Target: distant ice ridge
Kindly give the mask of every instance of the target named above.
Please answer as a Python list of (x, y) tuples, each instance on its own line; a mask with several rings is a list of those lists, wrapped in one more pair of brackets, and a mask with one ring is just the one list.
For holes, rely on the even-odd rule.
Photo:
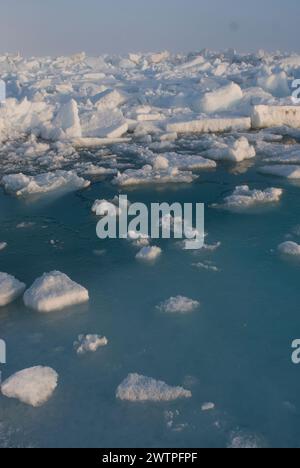
[(236, 188), (232, 195), (226, 197), (221, 205), (215, 205), (213, 206), (230, 210), (243, 209), (251, 208), (256, 206), (279, 202), (281, 198), (283, 193), (283, 189), (273, 188), (268, 188), (264, 190), (258, 190), (256, 189), (252, 190), (246, 185), (244, 186), (240, 186)]
[(180, 314), (190, 313), (196, 310), (200, 307), (200, 303), (199, 302), (183, 296), (175, 296), (177, 297), (172, 297), (170, 298), (166, 301), (157, 306), (158, 310), (168, 313), (173, 314), (179, 313)]
[(24, 302), (26, 306), (42, 313), (47, 313), (58, 310), (78, 304), (84, 303), (89, 300), (89, 293), (85, 288), (72, 281), (68, 276), (58, 271), (54, 271), (50, 273), (46, 273), (41, 277), (35, 280), (32, 286), (24, 293)]
[(129, 374), (127, 378), (119, 385), (116, 394), (117, 399), (134, 402), (144, 402), (148, 401), (157, 402), (161, 402), (174, 401), (183, 398), (191, 398), (193, 393), (181, 387), (172, 387), (161, 381), (158, 381), (152, 378), (136, 374)]
[(3, 382), (1, 389), (3, 395), (9, 398), (17, 399), (26, 404), (35, 407), (41, 406), (49, 400), (56, 388), (58, 383), (58, 374), (52, 369), (48, 367), (37, 366), (18, 372)]
[(79, 335), (78, 337), (78, 341), (74, 342), (74, 346), (78, 355), (83, 355), (90, 352), (94, 353), (95, 352), (101, 347), (107, 346), (108, 342), (107, 337), (103, 337), (99, 335), (94, 335), (90, 334), (88, 335)]
[(21, 296), (25, 289), (26, 285), (7, 273), (2, 273), (1, 271), (0, 276), (0, 306), (5, 306), (12, 302), (20, 296)]
[(55, 191), (71, 191), (85, 188), (89, 186), (90, 182), (80, 177), (73, 171), (64, 171), (61, 170), (42, 174), (35, 176), (27, 176), (21, 173), (4, 176), (1, 182), (7, 192), (19, 197), (23, 197), (31, 195), (43, 194)]

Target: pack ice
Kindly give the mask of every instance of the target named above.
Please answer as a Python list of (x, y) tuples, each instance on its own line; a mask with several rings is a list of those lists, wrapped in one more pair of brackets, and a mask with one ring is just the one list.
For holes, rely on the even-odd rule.
[(260, 190), (256, 189), (251, 190), (246, 184), (245, 186), (240, 186), (235, 189), (232, 195), (225, 197), (223, 204), (219, 205), (223, 208), (230, 210), (235, 210), (242, 209), (242, 210), (253, 207), (273, 203), (279, 202), (281, 198), (283, 193), (283, 189), (273, 188), (268, 188), (264, 190)]
[(17, 298), (24, 292), (25, 288), (25, 284), (21, 282), (14, 277), (6, 273), (0, 272), (0, 306), (4, 306), (12, 302)]
[(48, 401), (56, 389), (58, 382), (58, 374), (52, 369), (48, 367), (37, 366), (35, 367), (29, 368), (16, 373), (3, 382), (1, 389), (3, 395), (9, 398), (17, 399), (23, 403), (36, 407), (41, 406)]
[(116, 397), (121, 400), (136, 402), (147, 402), (145, 401), (159, 402), (174, 401), (181, 398), (191, 398), (192, 396), (191, 392), (181, 387), (172, 387), (166, 384), (165, 382), (137, 374), (129, 374), (128, 376), (119, 386), (116, 393)]
[(85, 288), (71, 280), (68, 276), (58, 271), (54, 271), (50, 273), (46, 273), (41, 277), (35, 280), (34, 284), (24, 293), (24, 302), (26, 306), (42, 313), (47, 313), (89, 301), (89, 293)]

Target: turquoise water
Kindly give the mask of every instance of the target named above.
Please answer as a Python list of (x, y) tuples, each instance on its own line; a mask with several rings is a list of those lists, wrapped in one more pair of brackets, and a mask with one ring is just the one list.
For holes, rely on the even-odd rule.
[[(61, 270), (90, 291), (90, 303), (46, 316), (26, 309), (20, 300), (0, 310), (0, 337), (7, 342), (7, 364), (1, 368), (3, 379), (21, 369), (37, 365), (51, 366), (60, 374), (59, 387), (45, 406), (33, 409), (18, 402), (0, 397), (0, 446), (67, 447), (227, 447), (236, 435), (246, 444), (254, 439), (258, 446), (299, 446), (300, 434), (299, 424), (300, 408), (299, 380), (300, 368), (291, 363), (291, 342), (300, 336), (299, 283), (300, 263), (284, 261), (276, 252), (277, 247), (300, 222), (300, 187), (282, 180), (258, 175), (254, 166), (245, 174), (234, 173), (231, 166), (222, 165), (215, 171), (201, 173), (199, 180), (190, 186), (137, 188), (128, 191), (129, 200), (149, 203), (158, 201), (205, 202), (207, 243), (221, 242), (221, 248), (211, 253), (181, 251), (174, 240), (154, 242), (162, 247), (164, 255), (152, 266), (135, 261), (136, 250), (127, 241), (99, 241), (95, 233), (97, 219), (90, 211), (95, 198), (111, 198), (117, 191), (107, 182), (97, 182), (87, 190), (57, 198), (49, 197), (33, 201), (17, 200), (0, 192), (0, 241), (8, 241), (8, 248), (0, 253), (1, 270), (14, 275), (29, 286), (44, 272)], [(135, 404), (117, 401), (115, 397), (116, 388), (129, 372), (135, 372), (191, 389), (193, 396), (190, 400), (158, 404)], [(275, 206), (251, 213), (237, 214), (213, 209), (209, 205), (220, 202), (240, 184), (249, 184), (251, 188), (283, 187), (285, 191), (281, 202)], [(164, 315), (155, 308), (158, 303), (180, 294), (201, 301), (201, 309), (193, 314), (178, 316)], [(95, 353), (77, 357), (72, 344), (80, 333), (99, 333), (109, 338), (109, 345)], [(212, 272), (195, 268), (193, 264), (204, 260), (212, 261), (221, 271)], [(200, 410), (203, 402), (214, 402), (215, 410), (205, 413)], [(36, 223), (26, 229), (16, 229), (16, 225), (24, 221)]]

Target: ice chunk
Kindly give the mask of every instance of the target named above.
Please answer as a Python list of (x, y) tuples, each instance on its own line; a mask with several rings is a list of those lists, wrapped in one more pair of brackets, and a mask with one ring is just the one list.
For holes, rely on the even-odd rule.
[(126, 99), (125, 95), (116, 89), (108, 89), (102, 93), (95, 95), (92, 100), (95, 104), (96, 107), (99, 111), (104, 110), (112, 110), (116, 108), (122, 104), (126, 101)]
[(41, 406), (49, 400), (56, 388), (58, 383), (58, 374), (52, 369), (48, 367), (37, 366), (16, 373), (6, 380), (4, 382), (1, 386), (2, 394), (7, 397), (17, 399), (26, 404), (36, 407)]
[(271, 74), (264, 76), (258, 77), (257, 83), (259, 87), (263, 88), (265, 91), (269, 92), (276, 97), (288, 97), (291, 93), (289, 85), (288, 80), (287, 74), (283, 71), (275, 74)]
[(273, 188), (268, 188), (264, 190), (258, 190), (256, 189), (252, 190), (246, 185), (244, 186), (240, 186), (236, 188), (232, 195), (229, 196), (224, 199), (224, 203), (220, 207), (231, 210), (241, 209), (245, 209), (260, 205), (262, 205), (279, 202), (283, 193), (283, 189)]
[(215, 91), (210, 92), (205, 94), (201, 100), (199, 105), (199, 109), (195, 109), (207, 114), (211, 114), (230, 109), (235, 105), (240, 102), (243, 97), (243, 93), (239, 85), (234, 83), (230, 83), (230, 84), (220, 88)]
[(29, 195), (40, 194), (56, 191), (70, 191), (82, 189), (89, 186), (90, 182), (80, 177), (73, 171), (67, 171), (60, 170), (52, 172), (46, 173), (35, 176), (28, 176), (21, 173), (4, 176), (1, 182), (7, 192), (18, 197), (29, 196)]
[(157, 170), (150, 165), (146, 165), (141, 169), (127, 169), (124, 173), (120, 173), (113, 179), (113, 184), (118, 185), (122, 187), (136, 185), (156, 184), (177, 183), (191, 183), (198, 177), (189, 172), (184, 172), (180, 171), (176, 168), (172, 168), (162, 169), (162, 160), (160, 160), (159, 165), (159, 170)]
[(6, 249), (8, 244), (5, 242), (0, 242), (0, 251), (1, 251)]
[(153, 401), (151, 402), (174, 401), (183, 398), (191, 398), (193, 393), (181, 387), (171, 387), (164, 382), (155, 380), (151, 378), (136, 374), (129, 374), (128, 376), (119, 386), (116, 393), (117, 398), (124, 401), (138, 402)]
[(279, 245), (278, 250), (281, 254), (292, 256), (300, 256), (300, 245), (294, 242), (290, 241), (286, 242), (285, 242)]
[(266, 166), (259, 168), (259, 172), (263, 174), (270, 175), (287, 178), (288, 179), (299, 179), (300, 177), (300, 166), (294, 165), (269, 165), (271, 166)]
[(229, 139), (222, 139), (222, 141), (216, 140), (212, 146), (212, 148), (204, 152), (204, 155), (207, 157), (217, 161), (222, 160), (236, 162), (242, 162), (242, 161), (254, 158), (256, 156), (256, 152), (253, 146), (249, 144), (247, 138), (243, 137), (236, 140), (231, 138)]
[(210, 160), (199, 155), (180, 154), (173, 152), (159, 155), (158, 156), (153, 153), (152, 155), (148, 154), (145, 159), (151, 164), (153, 164), (153, 168), (156, 170), (163, 170), (169, 167), (177, 168), (183, 171), (203, 170), (212, 169), (216, 168), (216, 163)]
[(204, 403), (201, 408), (203, 412), (211, 411), (215, 409), (215, 404), (210, 402), (206, 403)]
[(300, 106), (272, 106), (260, 105), (258, 106), (254, 106), (252, 113), (252, 126), (256, 129), (265, 128), (286, 126), (294, 128), (300, 128)]
[(166, 127), (167, 132), (175, 132), (180, 134), (191, 133), (210, 133), (227, 132), (237, 130), (251, 130), (251, 118), (238, 117), (240, 118), (215, 118), (207, 119), (203, 118), (198, 120), (185, 120), (176, 122), (168, 123)]
[(46, 313), (58, 310), (78, 304), (79, 304), (89, 301), (89, 293), (84, 287), (74, 282), (66, 275), (58, 271), (54, 271), (50, 273), (46, 273), (41, 277), (35, 280), (34, 284), (24, 293), (24, 302), (26, 306), (39, 312)]
[(155, 260), (162, 254), (162, 250), (159, 247), (155, 246), (151, 246), (153, 247), (146, 246), (141, 249), (136, 256), (137, 259), (139, 260), (146, 261), (150, 261), (150, 262)]
[(157, 307), (160, 311), (168, 313), (179, 313), (181, 314), (190, 313), (196, 310), (200, 307), (200, 303), (199, 302), (183, 296), (175, 296), (177, 297), (172, 297), (158, 306)]
[(120, 138), (127, 132), (128, 128), (128, 124), (124, 118), (122, 112), (117, 109), (113, 110), (102, 110), (95, 112), (87, 112), (81, 116), (82, 135), (83, 137), (100, 138)]
[(5, 306), (12, 302), (24, 292), (26, 285), (7, 273), (2, 273), (1, 271), (0, 276), (0, 306)]
[(63, 130), (63, 137), (67, 139), (73, 138), (77, 138), (82, 136), (81, 127), (78, 110), (77, 102), (73, 99), (62, 106), (59, 111), (54, 121), (54, 127)]
[(99, 335), (93, 335), (89, 334), (91, 335), (79, 335), (78, 340), (74, 344), (77, 354), (81, 355), (85, 354), (89, 352), (95, 352), (101, 347), (105, 347), (108, 343), (107, 337), (103, 337)]

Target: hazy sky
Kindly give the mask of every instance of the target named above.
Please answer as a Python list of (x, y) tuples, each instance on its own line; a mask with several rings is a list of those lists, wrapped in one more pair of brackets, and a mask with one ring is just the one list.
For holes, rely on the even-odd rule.
[(104, 53), (126, 53), (132, 51), (153, 51), (165, 49), (178, 52), (197, 50), (204, 48), (221, 49), (232, 47), (242, 51), (250, 51), (258, 49), (300, 51), (299, 33), (300, 7), (300, 0), (73, 0), (0, 0), (0, 53), (20, 51), (24, 55), (51, 55), (66, 54), (84, 51), (92, 55)]

